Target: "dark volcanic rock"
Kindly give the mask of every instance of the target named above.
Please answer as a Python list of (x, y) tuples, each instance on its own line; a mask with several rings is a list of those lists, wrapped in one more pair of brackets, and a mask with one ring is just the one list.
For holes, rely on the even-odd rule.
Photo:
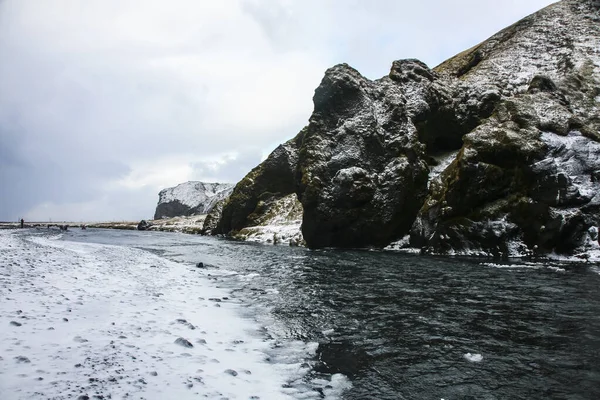
[(204, 235), (210, 235), (217, 231), (216, 230), (222, 215), (223, 207), (229, 198), (229, 196), (217, 201), (207, 215), (204, 221), (203, 226), (201, 233)]
[(169, 218), (177, 216), (186, 216), (193, 215), (193, 207), (190, 207), (182, 203), (179, 199), (174, 199), (174, 200), (158, 204), (155, 212), (154, 219)]
[(255, 168), (235, 186), (230, 196), (223, 206), (221, 217), (216, 228), (212, 230), (212, 234), (230, 234), (238, 231), (248, 226), (256, 225), (256, 219), (261, 216), (260, 206), (266, 202), (282, 198), (296, 191), (295, 180), (298, 152), (299, 147), (304, 136), (304, 131), (301, 131), (295, 138), (276, 148), (265, 161)]
[[(589, 245), (599, 221), (600, 187), (598, 176), (600, 169), (600, 146), (598, 142), (599, 65), (598, 55), (585, 46), (586, 42), (599, 43), (600, 27), (586, 17), (595, 13), (589, 1), (563, 1), (545, 9), (504, 30), (470, 52), (473, 56), (479, 51), (478, 62), (467, 70), (468, 61), (464, 53), (437, 67), (438, 72), (461, 74), (462, 85), (482, 86), (493, 84), (500, 88), (504, 98), (495, 106), (492, 116), (463, 138), (464, 144), (456, 159), (430, 186), (430, 194), (419, 214), (412, 231), (411, 244), (432, 253), (481, 252), (497, 255), (512, 255), (549, 252), (570, 253)], [(548, 60), (540, 63), (538, 55), (544, 53)]]
[(344, 63), (328, 70), (313, 97), (314, 111), (307, 126), (293, 139), (277, 149), (236, 186), (213, 233), (233, 234), (260, 221), (264, 213), (273, 212), (263, 205), (295, 192), (303, 207), (302, 232), (308, 247), (351, 247), (384, 246), (410, 232), (410, 244), (432, 253), (482, 253), (500, 255), (541, 254), (553, 251), (570, 253), (587, 249), (596, 238), (600, 217), (600, 18), (597, 0), (562, 0), (518, 22), (476, 46), (448, 60), (432, 70), (418, 60), (395, 61), (388, 76), (372, 82)]
[[(302, 231), (308, 247), (356, 247), (385, 245), (398, 236), (407, 233), (426, 193), (428, 171), (425, 148), (418, 140), (417, 132), (409, 113), (419, 113), (418, 104), (431, 83), (428, 68), (419, 64), (421, 74), (414, 74), (416, 81), (407, 76), (408, 83), (397, 83), (403, 80), (397, 62), (393, 71), (395, 79), (385, 78), (376, 82), (369, 81), (347, 65), (339, 65), (328, 70), (313, 99), (315, 107), (305, 134), (298, 165), (298, 196), (304, 208)], [(412, 85), (412, 97), (405, 96), (402, 85)]]
[(179, 338), (175, 340), (175, 344), (177, 344), (183, 347), (189, 348), (193, 348), (194, 347), (192, 343), (185, 339), (181, 337), (179, 337)]
[(142, 231), (144, 231), (148, 229), (152, 226), (152, 224), (147, 222), (148, 221), (143, 220), (139, 222), (137, 226), (137, 230)]

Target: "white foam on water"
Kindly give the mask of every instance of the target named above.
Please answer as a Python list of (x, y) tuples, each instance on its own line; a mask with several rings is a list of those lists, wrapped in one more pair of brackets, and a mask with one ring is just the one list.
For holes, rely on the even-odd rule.
[(471, 353), (465, 353), (463, 357), (467, 360), (471, 362), (479, 362), (483, 361), (483, 357), (481, 354)]
[(494, 268), (503, 269), (539, 269), (544, 268), (544, 266), (540, 264), (526, 263), (528, 264), (508, 264), (488, 263), (481, 263), (481, 266), (482, 265)]
[(559, 267), (550, 265), (531, 263), (508, 264), (490, 263), (481, 263), (480, 265), (501, 269), (531, 269), (536, 270), (545, 269), (561, 273), (565, 273), (566, 269)]
[(600, 263), (600, 250), (594, 249), (593, 250), (589, 250), (580, 254), (572, 255), (564, 255), (553, 253), (549, 254), (547, 258), (557, 261), (575, 263), (587, 262), (588, 263)]
[(410, 243), (410, 235), (406, 235), (401, 239), (395, 242), (391, 243), (383, 249), (387, 251), (391, 251), (408, 254), (420, 254), (421, 250), (417, 248), (413, 248), (409, 247)]
[(214, 398), (247, 399), (256, 396), (261, 399), (317, 399), (322, 397), (315, 387), (320, 388), (329, 400), (338, 398), (351, 385), (345, 376), (335, 375), (321, 384), (306, 381), (310, 368), (304, 361), (316, 351), (317, 344), (288, 341), (281, 347), (266, 337), (255, 321), (241, 316), (244, 307), (224, 289), (216, 287), (206, 271), (170, 261), (145, 251), (126, 247), (59, 241), (36, 237), (27, 238), (7, 232), (0, 232), (0, 396), (2, 400), (76, 398), (81, 395), (121, 398), (168, 399)]

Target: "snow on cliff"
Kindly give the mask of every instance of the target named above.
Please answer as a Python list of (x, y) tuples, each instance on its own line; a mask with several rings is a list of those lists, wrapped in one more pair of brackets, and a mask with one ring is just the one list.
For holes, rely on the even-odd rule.
[(187, 215), (206, 214), (210, 211), (216, 202), (223, 199), (229, 195), (234, 185), (227, 183), (207, 183), (195, 181), (190, 181), (173, 187), (162, 190), (159, 194), (159, 200), (154, 218), (159, 219), (165, 217), (171, 217)]

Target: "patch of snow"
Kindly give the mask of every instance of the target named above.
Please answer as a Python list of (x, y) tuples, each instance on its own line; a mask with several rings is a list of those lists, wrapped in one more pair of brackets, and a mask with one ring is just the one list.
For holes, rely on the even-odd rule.
[[(247, 399), (252, 396), (263, 399), (320, 399), (321, 395), (305, 382), (309, 369), (303, 361), (315, 354), (316, 344), (297, 341), (285, 342), (284, 346), (265, 337), (256, 322), (241, 317), (242, 306), (228, 291), (214, 286), (205, 271), (170, 261), (143, 250), (125, 247), (60, 241), (0, 231), (0, 349), (0, 391), (3, 399), (64, 399), (82, 396), (111, 398), (180, 399), (212, 398)], [(321, 386), (327, 398), (336, 399), (351, 385), (345, 376), (335, 375)]]
[(513, 96), (525, 92), (533, 77), (537, 75), (545, 75), (558, 82), (565, 76), (564, 69), (559, 67), (565, 59), (572, 61), (576, 70), (590, 62), (595, 67), (593, 72), (596, 77), (600, 76), (600, 56), (598, 38), (598, 22), (591, 15), (597, 14), (590, 2), (578, 2), (587, 4), (581, 7), (576, 7), (577, 2), (564, 0), (556, 3), (521, 22), (493, 36), (479, 47), (480, 54), (484, 54), (483, 60), (461, 77), (460, 84), (464, 90), (469, 88), (482, 93), (495, 85), (504, 96)]
[(514, 239), (507, 242), (508, 252), (507, 256), (514, 258), (526, 257), (531, 255), (531, 252), (527, 246), (522, 240), (518, 239)]
[(301, 230), (302, 220), (302, 204), (297, 200), (297, 195), (294, 193), (273, 202), (265, 212), (263, 217), (259, 218), (257, 225), (244, 228), (239, 233), (237, 237), (250, 242), (280, 244), (288, 245), (291, 244), (302, 245), (304, 242)]
[(541, 134), (541, 138), (548, 146), (548, 154), (547, 158), (537, 163), (541, 165), (553, 164), (557, 174), (562, 174), (568, 177), (570, 184), (576, 188), (582, 196), (591, 199), (600, 195), (600, 183), (592, 181), (592, 173), (600, 169), (600, 144), (588, 138), (583, 136), (578, 132), (573, 132), (566, 136), (562, 136), (551, 133), (545, 132)]
[(185, 216), (170, 218), (165, 218), (158, 220), (153, 220), (149, 221), (152, 226), (148, 229), (151, 230), (166, 231), (188, 233), (197, 233), (198, 230), (202, 228), (207, 215), (197, 215), (193, 216)]
[(257, 226), (243, 229), (243, 232), (245, 236), (244, 240), (257, 243), (268, 243), (289, 245), (291, 241), (297, 243), (301, 243), (303, 239), (301, 232), (301, 222), (297, 223), (293, 223)]
[(420, 249), (414, 248), (409, 247), (410, 241), (410, 235), (406, 235), (401, 239), (395, 242), (390, 243), (389, 245), (384, 248), (384, 250), (397, 252), (409, 254), (420, 254)]
[(432, 168), (431, 167), (429, 177), (428, 188), (432, 180), (437, 179), (442, 172), (455, 160), (457, 155), (458, 155), (459, 151), (453, 151), (432, 158), (434, 158), (438, 164)]

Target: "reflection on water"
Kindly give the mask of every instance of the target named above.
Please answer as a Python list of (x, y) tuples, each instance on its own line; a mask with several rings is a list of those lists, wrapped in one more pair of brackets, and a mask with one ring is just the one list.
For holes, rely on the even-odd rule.
[(194, 264), (201, 261), (239, 274), (219, 274), (219, 284), (228, 287), (249, 305), (248, 312), (269, 326), (269, 332), (280, 337), (320, 342), (314, 373), (344, 373), (352, 379), (353, 387), (345, 396), (350, 399), (600, 399), (600, 276), (594, 268), (583, 265), (529, 264), (496, 265), (484, 261), (423, 257), (367, 251), (311, 251), (306, 249), (255, 245), (203, 237), (174, 234), (89, 230), (69, 233), (65, 239), (79, 240), (141, 247), (182, 263)]

